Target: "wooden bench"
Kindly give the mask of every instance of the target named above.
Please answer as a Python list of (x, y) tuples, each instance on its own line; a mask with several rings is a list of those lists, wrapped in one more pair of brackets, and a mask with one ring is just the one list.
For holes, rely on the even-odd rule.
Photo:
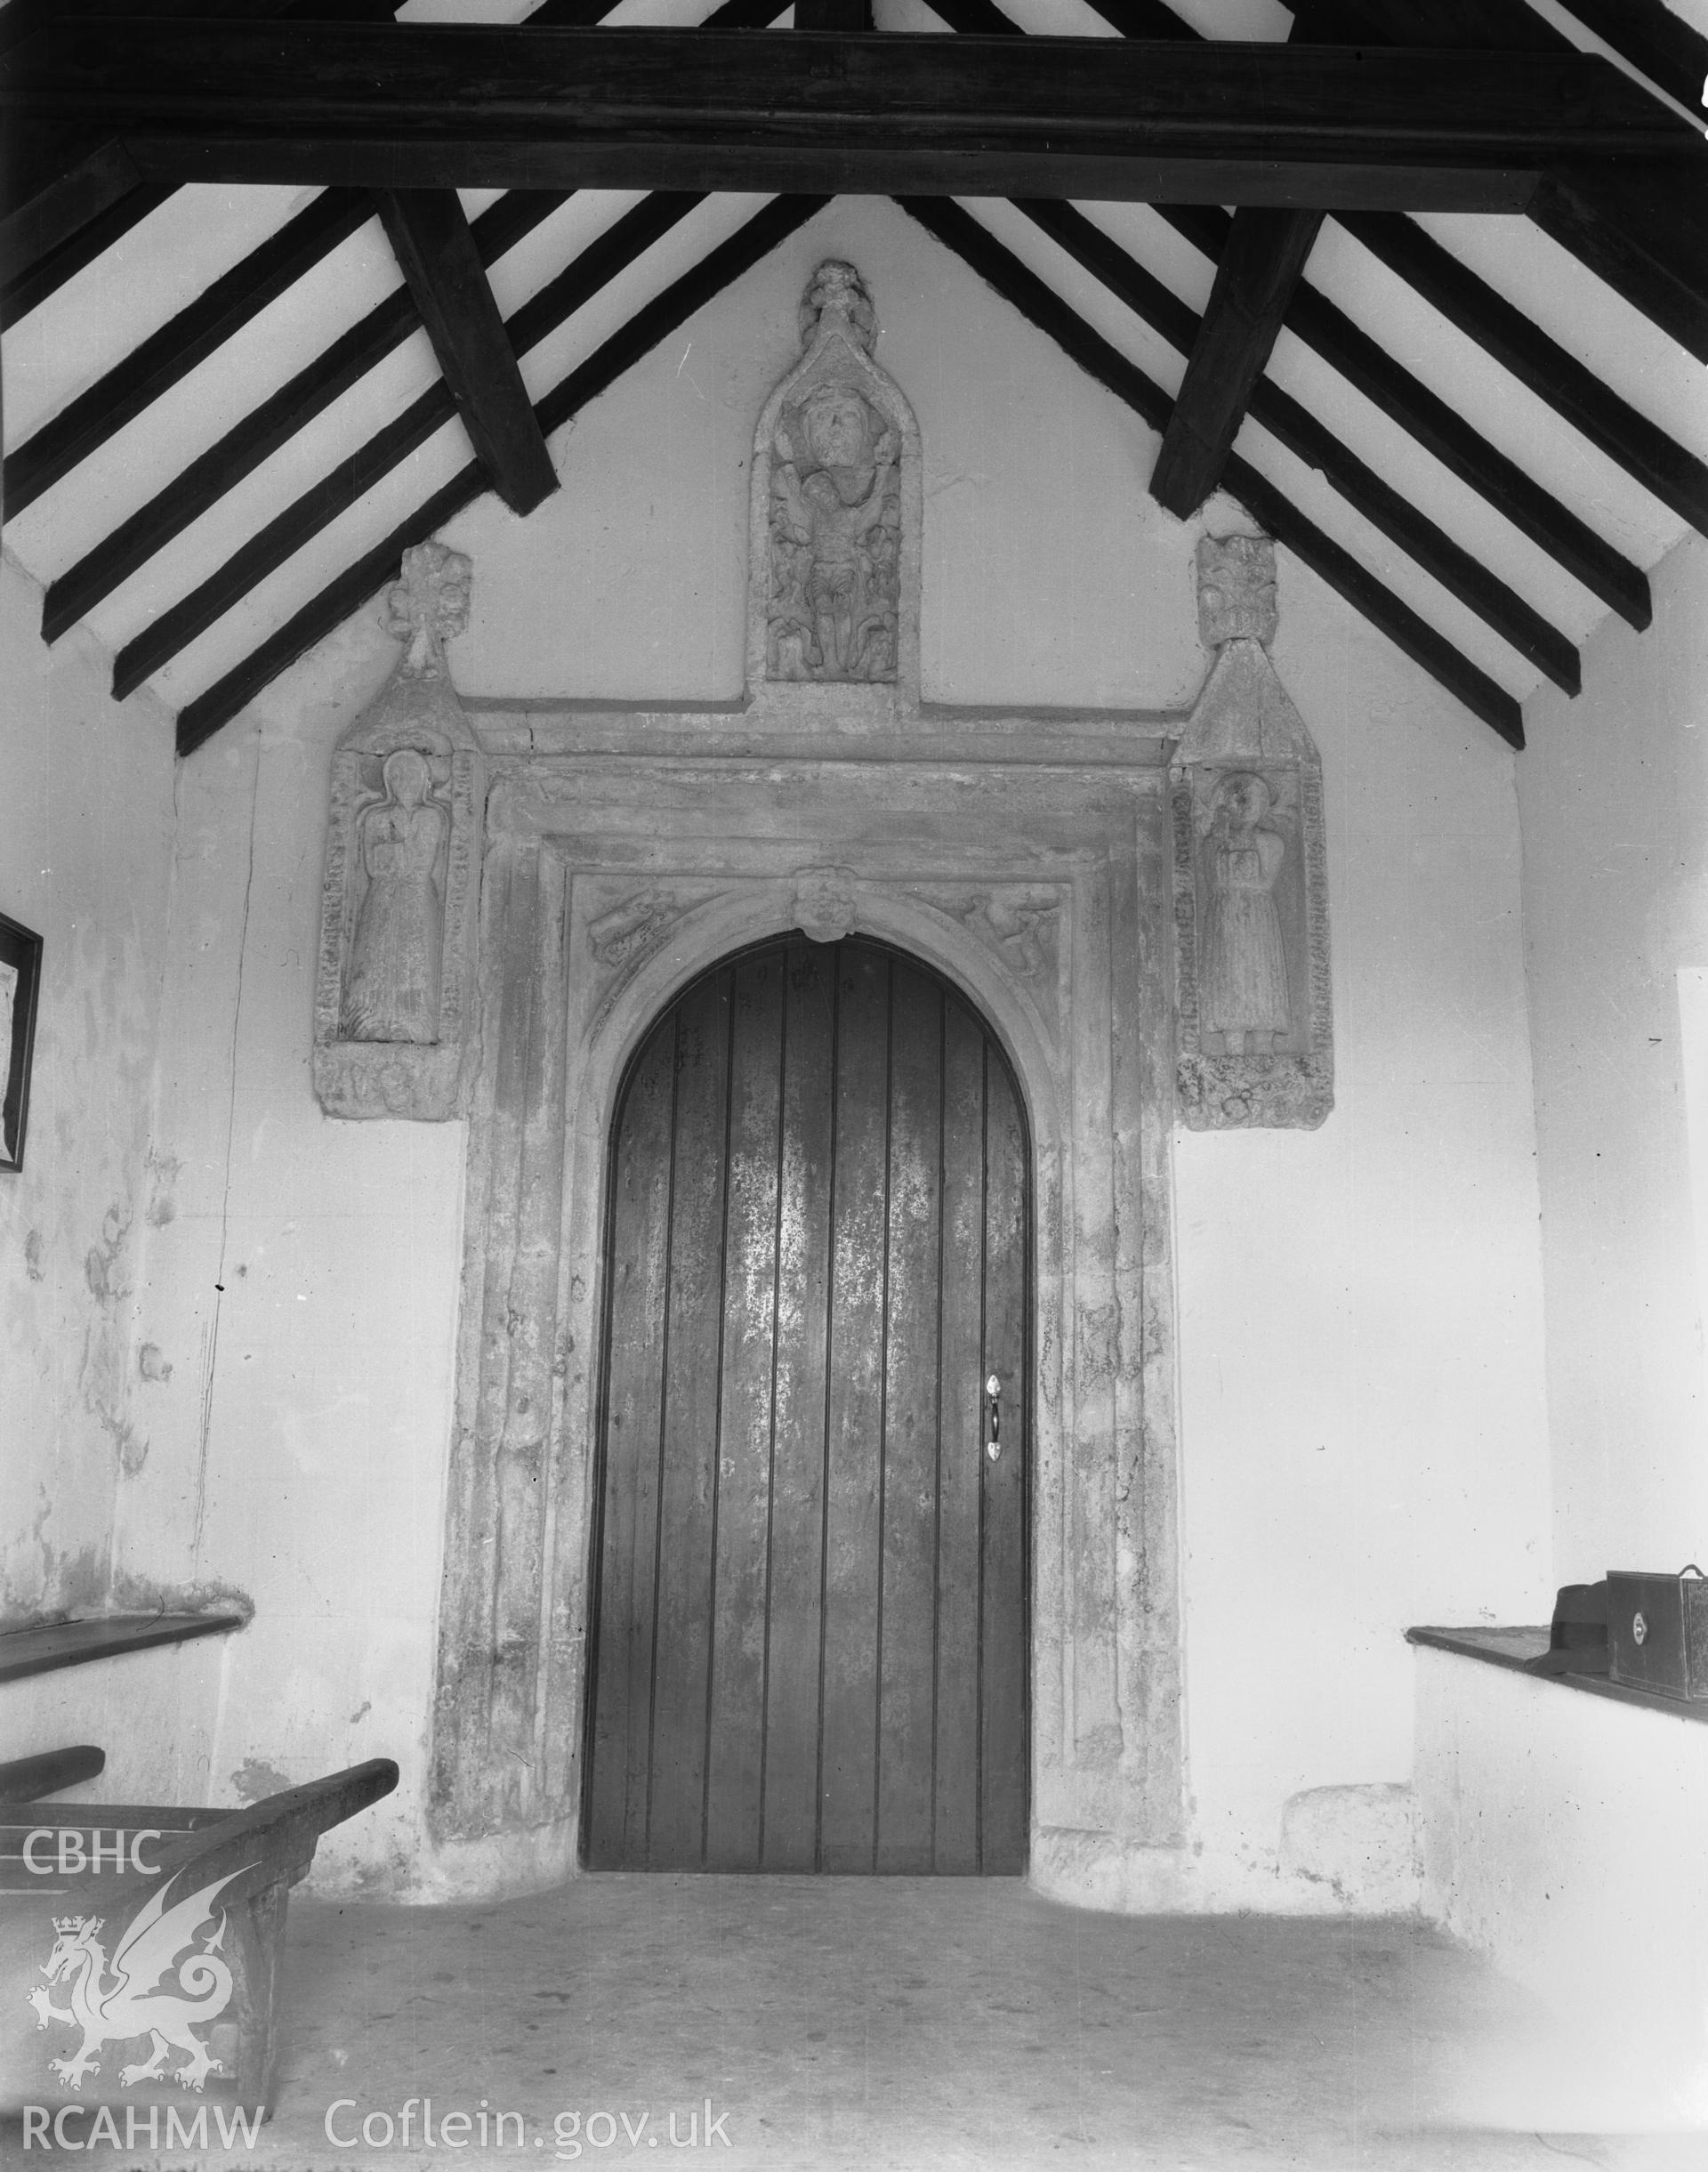
[(0, 1805), (33, 1803), (98, 1775), (105, 1769), (105, 1753), (95, 1745), (78, 1745), (0, 1764)]
[[(169, 2147), (194, 2128), (193, 2100), (207, 2097), (263, 2116), (270, 2112), (276, 2053), (275, 2015), (288, 1890), (309, 1869), (319, 1835), (393, 1790), (399, 1769), (391, 1760), (372, 1760), (238, 1811), (141, 1805), (11, 1804), (0, 1810), (0, 2117), (24, 2116), (28, 2147), (65, 2106), (123, 2106), (117, 2128), (133, 2146), (139, 2108), (157, 2107), (140, 2128)], [(67, 2113), (68, 2133), (55, 2139), (94, 2145), (92, 2124)], [(162, 2132), (158, 2106), (178, 2109)]]

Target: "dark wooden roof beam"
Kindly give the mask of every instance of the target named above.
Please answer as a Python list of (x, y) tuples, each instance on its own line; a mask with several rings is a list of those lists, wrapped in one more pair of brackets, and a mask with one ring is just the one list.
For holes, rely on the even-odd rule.
[(375, 205), (478, 459), (499, 495), (514, 513), (526, 516), (558, 488), (557, 477), (468, 222), (455, 190), (380, 191)]
[(327, 190), (79, 397), (19, 446), (4, 461), (4, 499), (9, 513), (20, 512), (181, 379), (374, 215), (371, 200), (360, 191)]
[(1708, 77), (1708, 40), (1659, 0), (1565, 0), (1571, 14), (1656, 85), (1685, 106), (1693, 109), (1703, 104), (1704, 79)]
[[(1299, 401), (1266, 378), (1251, 388), (1250, 414), (1294, 455), (1322, 473), (1354, 511), (1399, 545), (1425, 571), (1563, 690), (1574, 696), (1581, 688), (1581, 661), (1575, 646), (1511, 586), (1498, 578), (1339, 440)], [(1196, 351), (1201, 323), (1196, 313), (1074, 206), (1033, 201), (1017, 206), (1122, 302), (1181, 351)], [(1221, 222), (1206, 235), (1185, 229), (1211, 254), (1225, 237), (1227, 214), (1205, 210), (1189, 217)]]
[(1217, 487), (1254, 388), (1266, 368), (1321, 224), (1324, 214), (1253, 206), (1236, 210), (1218, 262), (1213, 288), (1196, 336), (1151, 478), (1151, 496), (1180, 519), (1189, 518)]
[[(1657, 173), (1648, 161), (1592, 158), (1556, 162), (1522, 207), (1543, 230), (1700, 359), (1708, 360), (1708, 170), (1695, 163)], [(1378, 50), (1430, 44), (1465, 61), (1498, 50), (1544, 70), (1579, 49), (1520, 0), (1300, 0), (1291, 50), (1332, 52), (1369, 39)], [(1648, 101), (1656, 114), (1672, 110), (1651, 95)], [(1699, 81), (1688, 102), (1699, 103), (1703, 89)], [(1648, 95), (1626, 80), (1636, 96)]]
[[(318, 593), (254, 652), (179, 712), (177, 751), (186, 756), (214, 735), (298, 657), (337, 628), (352, 612), (399, 576), (402, 551), (431, 537), (442, 524), (481, 496), (487, 485), (477, 464), (471, 463), (381, 542)], [(547, 432), (558, 428), (729, 283), (754, 265), (824, 206), (821, 195), (776, 198), (646, 305), (544, 397), (536, 410)]]
[(0, 122), (68, 115), (121, 136), (146, 181), (314, 181), (372, 187), (660, 187), (1035, 195), (1359, 207), (1520, 210), (1555, 166), (1618, 158), (1708, 172), (1698, 134), (1605, 60), (1569, 53), (1446, 53), (1278, 44), (809, 33), (777, 39), (714, 32), (382, 25), (112, 23), (93, 39), (59, 19), (12, 55), (0, 92)]
[[(1364, 247), (1642, 487), (1704, 534), (1708, 534), (1708, 466), (1610, 389), (1603, 381), (1412, 220), (1390, 214), (1343, 214), (1340, 221)], [(1311, 338), (1296, 312), (1292, 327)]]
[[(248, 539), (207, 578), (162, 613), (117, 653), (113, 674), (114, 698), (123, 699), (196, 639), (429, 440), (458, 410), (451, 388), (442, 378)], [(524, 354), (639, 255), (700, 200), (697, 197), (650, 198), (631, 209), (510, 320), (505, 334), (516, 354)], [(536, 428), (544, 433), (556, 427), (544, 403), (535, 410)]]
[[(1640, 631), (1648, 625), (1653, 612), (1649, 585), (1644, 573), (1464, 419), (1460, 412), (1416, 377), (1318, 290), (1303, 282), (1295, 292), (1287, 327), (1533, 543)], [(1082, 216), (1062, 206), (1062, 245), (1120, 289), (1124, 253), (1085, 221), (1091, 242), (1073, 226)], [(1213, 206), (1158, 206), (1159, 214), (1213, 260), (1225, 244), (1230, 221)], [(1422, 234), (1408, 220), (1383, 218), (1382, 223)]]
[[(52, 644), (229, 491), (408, 337), (422, 322), (407, 285), (395, 290), (205, 452), (193, 458), (175, 479), (50, 585), (44, 599), (41, 636)], [(489, 266), (560, 207), (568, 198), (554, 191), (517, 191), (498, 198), (478, 216), (471, 228), (482, 265)]]
[[(1303, 515), (1281, 491), (1237, 454), (1224, 472), (1223, 486), (1277, 541), (1285, 545), (1483, 721), (1516, 747), (1523, 745), (1522, 712), (1517, 699), (1443, 636), (1366, 568)], [(931, 198), (898, 199), (906, 210), (1100, 383), (1137, 412), (1159, 434), (1165, 430), (1172, 402), (1160, 386), (1073, 311), (1059, 295), (959, 206)]]

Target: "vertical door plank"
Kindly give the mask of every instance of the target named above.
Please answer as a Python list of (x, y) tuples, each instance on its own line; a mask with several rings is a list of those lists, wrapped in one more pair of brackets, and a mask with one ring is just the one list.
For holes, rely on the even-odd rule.
[(875, 1869), (887, 1875), (931, 1871), (933, 1796), (933, 1713), (938, 1489), (938, 1328), (940, 1255), (943, 996), (940, 982), (897, 961), (892, 968), (884, 1463), (882, 1509), (882, 1595), (880, 1635), (879, 1780)]
[(659, 1608), (654, 1697), (649, 1866), (660, 1869), (698, 1869), (703, 1860), (708, 1650), (712, 1608), (713, 1515), (715, 1463), (727, 1133), (726, 1099), (732, 974), (726, 971), (689, 992), (681, 1002), (678, 1030), (674, 1189), (663, 1425)]
[(628, 1085), (613, 1163), (605, 1429), (605, 1471), (587, 1859), (592, 1868), (613, 1868), (644, 1859), (650, 1732), (660, 1415), (670, 1188), (675, 1020), (668, 1014), (650, 1038)]
[(889, 964), (886, 955), (861, 944), (840, 947), (834, 1173), (835, 1198), (830, 1321), (819, 1868), (826, 1872), (868, 1872), (873, 1867), (880, 1534), (879, 1485), (882, 1410)]
[(981, 1869), (987, 1875), (1022, 1872), (1026, 1867), (1028, 1780), (1027, 1567), (1025, 1544), (1027, 1439), (1029, 1392), (1024, 1374), (1027, 1232), (1027, 1193), (1025, 1134), (1010, 1074), (993, 1045), (987, 1059), (986, 1279), (986, 1361), (1002, 1378), (1003, 1455), (995, 1464), (985, 1463), (982, 1659), (983, 1743)]
[(984, 1466), (982, 1267), (985, 1237), (984, 1158), (985, 1032), (963, 1005), (947, 1002), (945, 1037), (943, 1259), (941, 1336), (942, 1413), (940, 1418), (934, 1867), (941, 1874), (972, 1874), (979, 1869), (979, 1635), (980, 1508)]
[(706, 1869), (752, 1871), (759, 1867), (763, 1748), (773, 1377), (777, 1293), (777, 1193), (784, 977), (783, 952), (772, 948), (741, 960), (735, 970), (729, 1091), (729, 1158), (706, 1806)]
[(785, 1023), (776, 1409), (773, 1455), (763, 1867), (772, 1871), (811, 1871), (816, 1865), (826, 1420), (826, 1367), (829, 1272), (835, 950), (797, 939), (787, 951)]

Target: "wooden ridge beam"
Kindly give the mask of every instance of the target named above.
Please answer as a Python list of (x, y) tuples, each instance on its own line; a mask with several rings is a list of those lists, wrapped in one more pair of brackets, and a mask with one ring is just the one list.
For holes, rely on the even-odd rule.
[[(1251, 416), (1297, 456), (1319, 472), (1352, 509), (1402, 548), (1425, 571), (1569, 695), (1581, 689), (1581, 661), (1575, 645), (1506, 583), (1501, 580), (1344, 445), (1296, 400), (1265, 378), (1252, 388)], [(1019, 205), (1051, 238), (1182, 353), (1195, 350), (1200, 320), (1191, 310), (1073, 206), (1021, 201)], [(1204, 215), (1227, 224), (1226, 214), (1204, 211)]]
[(1234, 213), (1218, 262), (1213, 291), (1199, 326), (1150, 480), (1151, 496), (1180, 519), (1189, 518), (1216, 488), (1258, 381), (1263, 375), (1322, 222), (1323, 213), (1244, 206)]
[[(429, 538), (439, 527), (482, 495), (487, 486), (477, 464), (470, 463), (380, 543), (337, 577), (245, 659), (183, 707), (177, 723), (177, 752), (187, 756), (243, 709), (269, 682), (399, 574), (402, 551)], [(536, 404), (542, 429), (556, 430), (729, 283), (760, 261), (823, 207), (823, 196), (775, 198), (691, 270), (655, 297)]]
[[(1306, 283), (1297, 289), (1286, 324), (1295, 333), (1514, 527), (1639, 631), (1650, 624), (1653, 605), (1647, 575), (1465, 420), (1457, 409), (1419, 380), (1325, 295)], [(1160, 215), (1213, 261), (1223, 244), (1229, 222), (1226, 214), (1211, 207), (1158, 207)], [(1117, 280), (1123, 252), (1092, 228), (1104, 244), (1102, 260)], [(1422, 233), (1406, 220), (1382, 222)], [(1085, 245), (1076, 238), (1066, 243), (1077, 254)]]
[(379, 191), (375, 205), (479, 462), (509, 509), (524, 517), (558, 488), (558, 480), (462, 204), (454, 190)]
[[(328, 406), (399, 345), (421, 324), (413, 296), (406, 286), (390, 295), (216, 442), (49, 585), (44, 602), (42, 639), (51, 645)], [(568, 199), (558, 193), (512, 192), (491, 205), (475, 219), (471, 229), (483, 266), (493, 263)]]
[(1576, 54), (1438, 53), (1261, 44), (802, 33), (777, 41), (724, 32), (424, 26), (114, 22), (93, 38), (62, 17), (11, 55), (0, 89), (0, 123), (71, 117), (120, 136), (147, 181), (316, 181), (363, 187), (658, 187), (1040, 195), (1365, 207), (1507, 210), (1524, 208), (1551, 167), (1615, 158), (1708, 171), (1697, 133), (1603, 59)]
[[(1519, 702), (1316, 525), (1237, 454), (1228, 464), (1222, 484), (1277, 541), (1283, 543), (1472, 712), (1516, 747), (1524, 744)], [(1164, 390), (1075, 312), (1051, 287), (959, 206), (931, 198), (898, 198), (904, 209), (1048, 335), (1089, 375), (1132, 408), (1159, 434), (1165, 430), (1172, 403)]]
[(360, 191), (327, 190), (79, 397), (17, 448), (4, 461), (4, 494), (8, 511), (20, 512), (178, 381), (374, 215), (370, 199)]
[[(172, 185), (143, 186), (121, 143), (97, 136), (78, 141), (65, 137), (35, 148), (15, 139), (10, 146), (4, 201), (15, 207), (0, 222), (0, 323), (13, 324), (173, 193)], [(391, 20), (399, 0), (78, 0), (77, 13), (86, 20), (197, 15), (227, 18), (286, 17), (349, 22)], [(0, 12), (0, 56), (63, 13), (58, 0), (12, 0)], [(48, 174), (41, 173), (44, 149)]]

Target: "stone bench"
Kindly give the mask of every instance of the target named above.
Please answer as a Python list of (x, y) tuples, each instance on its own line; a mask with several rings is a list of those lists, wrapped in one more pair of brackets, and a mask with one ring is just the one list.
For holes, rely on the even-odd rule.
[(238, 1810), (136, 1805), (8, 1804), (0, 1818), (0, 2118), (24, 2116), (24, 2144), (93, 2145), (113, 2129), (124, 2145), (210, 2146), (204, 2103), (212, 2103), (223, 2132), (236, 2111), (257, 2119), (270, 2111), (276, 2048), (275, 2014), (288, 1889), (308, 1871), (319, 1835), (393, 1790), (398, 1765), (377, 1758)]

